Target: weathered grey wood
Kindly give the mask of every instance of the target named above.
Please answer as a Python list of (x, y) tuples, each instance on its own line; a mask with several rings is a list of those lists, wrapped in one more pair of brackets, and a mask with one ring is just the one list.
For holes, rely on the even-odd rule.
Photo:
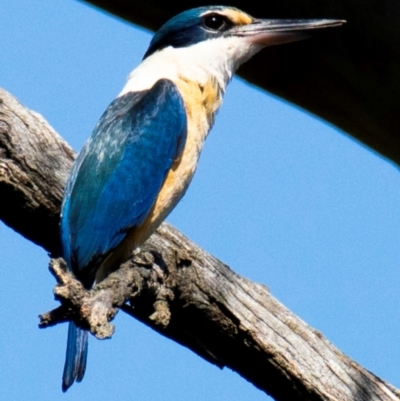
[[(250, 0), (225, 0), (214, 3), (235, 6), (259, 18), (331, 18), (347, 20), (347, 26), (327, 31), (310, 40), (264, 50), (241, 68), (239, 74), (247, 80), (316, 114), (388, 158), (400, 166), (400, 23), (400, 2), (395, 0), (270, 0), (266, 1)], [(131, 22), (156, 30), (164, 22), (175, 14), (189, 8), (211, 4), (205, 0), (188, 0), (184, 2), (166, 2), (162, 0), (83, 0)]]
[[(56, 292), (60, 299), (77, 301), (70, 316), (80, 315), (84, 326), (86, 317), (80, 311), (83, 305), (87, 310), (99, 297), (107, 300), (101, 304), (110, 311), (102, 310), (100, 320), (87, 324), (96, 332), (95, 326), (101, 327), (105, 316), (113, 316), (115, 307), (121, 304), (121, 294), (130, 301), (122, 309), (164, 335), (189, 348), (205, 359), (220, 367), (228, 366), (277, 400), (331, 400), (344, 401), (379, 400), (400, 400), (400, 392), (360, 366), (339, 351), (319, 333), (311, 328), (273, 298), (266, 287), (239, 276), (225, 265), (196, 246), (168, 224), (163, 224), (142, 248), (140, 253), (89, 293), (77, 289), (76, 296), (68, 294), (69, 284), (60, 279)], [(28, 111), (4, 91), (0, 91), (0, 151), (1, 215), (9, 225), (52, 253), (56, 253), (57, 219), (63, 186), (74, 155), (72, 151), (41, 117)], [(56, 314), (45, 315), (48, 324), (64, 318), (59, 308)], [(23, 220), (9, 217), (23, 215)], [(37, 225), (26, 228), (32, 222)], [(100, 338), (105, 332), (97, 332)]]
[(58, 245), (57, 233), (59, 221), (59, 213), (64, 185), (75, 156), (73, 151), (56, 133), (47, 123), (42, 116), (25, 108), (14, 98), (4, 90), (0, 90), (0, 219), (30, 240), (43, 247), (50, 252), (56, 252)]

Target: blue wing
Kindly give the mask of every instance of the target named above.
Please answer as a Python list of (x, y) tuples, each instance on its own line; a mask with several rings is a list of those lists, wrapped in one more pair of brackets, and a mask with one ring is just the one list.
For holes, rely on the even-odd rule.
[(140, 225), (150, 210), (173, 162), (181, 154), (186, 139), (187, 129), (186, 114), (183, 101), (176, 87), (171, 81), (163, 79), (158, 81), (151, 89), (141, 92), (129, 93), (114, 100), (104, 113), (78, 157), (71, 172), (65, 192), (62, 210), (61, 227), (62, 253), (64, 258), (77, 277), (90, 286), (94, 279), (95, 271), (110, 251), (116, 247), (124, 238), (128, 229)]

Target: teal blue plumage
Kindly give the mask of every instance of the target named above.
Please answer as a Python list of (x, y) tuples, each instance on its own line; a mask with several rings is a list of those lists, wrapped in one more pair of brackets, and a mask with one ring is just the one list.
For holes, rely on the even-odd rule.
[(92, 285), (96, 269), (110, 251), (121, 242), (129, 228), (139, 225), (147, 215), (174, 160), (182, 151), (186, 136), (186, 116), (183, 102), (174, 84), (167, 80), (160, 80), (148, 91), (130, 93), (114, 100), (103, 115), (81, 152), (73, 168), (66, 190), (62, 211), (61, 228), (63, 255), (74, 274), (88, 287)]
[[(94, 283), (96, 271), (107, 256), (124, 238), (129, 229), (140, 225), (151, 208), (174, 160), (178, 158), (183, 149), (187, 133), (187, 122), (183, 101), (175, 85), (169, 80), (161, 79), (149, 90), (133, 93), (129, 93), (114, 100), (105, 112), (76, 160), (66, 187), (62, 209), (61, 226), (62, 255), (69, 267), (86, 288), (90, 288)], [(71, 322), (69, 330), (66, 361), (64, 372), (63, 389), (66, 390), (74, 381), (83, 377), (87, 355), (87, 333)]]

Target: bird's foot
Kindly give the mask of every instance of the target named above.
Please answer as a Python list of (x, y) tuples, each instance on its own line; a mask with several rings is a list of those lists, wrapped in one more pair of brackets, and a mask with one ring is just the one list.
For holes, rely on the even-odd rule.
[(89, 331), (95, 336), (100, 339), (110, 338), (114, 332), (115, 328), (108, 322), (114, 318), (119, 309), (114, 304), (114, 298), (112, 289), (103, 288), (99, 289), (95, 287), (90, 291), (84, 288), (80, 281), (79, 282), (67, 268), (64, 260), (60, 258), (51, 260), (49, 268), (51, 272), (56, 279), (58, 284), (55, 286), (54, 291), (55, 298), (61, 302), (61, 306), (49, 312), (43, 314), (39, 316), (40, 320), (39, 327), (44, 328), (55, 325), (62, 322), (72, 320), (79, 326)]

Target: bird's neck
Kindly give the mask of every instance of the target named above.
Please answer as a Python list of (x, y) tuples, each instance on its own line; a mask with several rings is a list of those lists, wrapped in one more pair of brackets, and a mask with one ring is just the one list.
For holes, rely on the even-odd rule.
[(135, 92), (150, 89), (159, 79), (169, 79), (176, 85), (184, 101), (188, 115), (189, 120), (202, 120), (200, 131), (206, 136), (213, 123), (215, 114), (222, 102), (222, 98), (226, 87), (233, 73), (232, 67), (227, 63), (219, 61), (219, 63), (207, 63), (201, 56), (201, 48), (195, 52), (193, 48), (175, 49), (169, 47), (153, 54), (147, 58), (131, 73), (125, 86), (119, 96), (121, 96), (129, 92)]
[(181, 48), (176, 48), (168, 47), (156, 52), (147, 58), (131, 73), (127, 82), (120, 95), (130, 92), (139, 91), (149, 89), (160, 79), (165, 78), (170, 80), (175, 83), (181, 78), (196, 83), (201, 86), (205, 86), (211, 80), (217, 83), (220, 91), (223, 94), (227, 85), (238, 66), (246, 60), (249, 52), (247, 48), (240, 49), (233, 41), (226, 40), (222, 41), (216, 40), (209, 42), (202, 42), (192, 46)]

